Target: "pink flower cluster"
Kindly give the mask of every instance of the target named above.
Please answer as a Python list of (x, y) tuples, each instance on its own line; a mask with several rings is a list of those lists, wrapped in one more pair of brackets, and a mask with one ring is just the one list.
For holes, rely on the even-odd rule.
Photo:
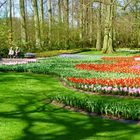
[(133, 87), (134, 88), (128, 87), (117, 87), (105, 86), (101, 87), (103, 86), (88, 85), (82, 85), (78, 88), (85, 90), (90, 90), (94, 92), (109, 93), (109, 94), (112, 93), (117, 93), (121, 95), (124, 95), (121, 93), (125, 93), (131, 95), (137, 94), (135, 95), (140, 96), (140, 87), (137, 88)]
[(7, 62), (2, 62), (3, 65), (14, 65), (23, 64), (32, 63), (38, 61), (35, 59), (23, 59), (16, 61), (12, 60)]
[(136, 65), (138, 66), (133, 66), (130, 68), (139, 69), (140, 69), (140, 65)]
[(104, 86), (106, 87), (101, 87), (100, 90), (102, 91), (109, 92), (113, 91), (114, 92), (119, 92), (119, 91), (128, 93), (129, 94), (135, 94), (135, 93), (140, 95), (140, 88), (137, 88), (133, 87), (134, 88), (128, 87), (119, 87), (121, 88), (114, 87), (110, 87)]
[(134, 57), (135, 61), (140, 61), (140, 57), (135, 57), (135, 59)]

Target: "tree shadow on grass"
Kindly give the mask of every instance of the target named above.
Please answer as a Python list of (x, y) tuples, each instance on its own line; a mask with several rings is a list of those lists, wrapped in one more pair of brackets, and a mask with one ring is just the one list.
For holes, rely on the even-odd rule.
[[(129, 125), (95, 117), (93, 117), (66, 110), (62, 108), (53, 106), (49, 103), (42, 102), (46, 99), (45, 95), (42, 95), (42, 92), (46, 93), (53, 93), (57, 92), (58, 93), (71, 91), (59, 85), (56, 80), (52, 80), (47, 77), (49, 79), (48, 82), (43, 81), (45, 83), (41, 86), (48, 85), (52, 88), (37, 89), (33, 90), (29, 88), (24, 88), (24, 94), (22, 95), (18, 89), (11, 92), (9, 90), (6, 96), (1, 96), (0, 104), (4, 104), (9, 103), (5, 106), (5, 110), (0, 108), (0, 115), (1, 121), (4, 117), (4, 119), (10, 119), (16, 121), (21, 121), (26, 123), (26, 125), (18, 129), (22, 129), (23, 134), (19, 136), (17, 131), (17, 137), (13, 140), (81, 140), (85, 139), (89, 140), (98, 139), (102, 140), (103, 139), (110, 139), (121, 140), (119, 139), (127, 140), (131, 139), (131, 135), (134, 140), (133, 135), (135, 135), (138, 140), (140, 133), (140, 128)], [(44, 78), (42, 75), (42, 78), (38, 78), (38, 84), (41, 83)], [(25, 78), (36, 78), (36, 76), (30, 76)], [(13, 106), (13, 109), (7, 109), (10, 105)], [(13, 123), (11, 121), (11, 128), (15, 129), (12, 125)], [(6, 95), (2, 90), (3, 95)], [(11, 131), (10, 133), (12, 133), (12, 129)], [(19, 85), (22, 86), (24, 85)], [(73, 93), (75, 92), (70, 92)]]
[[(26, 122), (27, 126), (23, 129), (24, 135), (14, 140), (74, 140), (91, 139), (95, 138), (100, 139), (120, 139), (127, 140), (131, 138), (128, 136), (132, 136), (135, 134), (139, 134), (139, 128), (134, 128), (130, 126), (125, 124), (112, 121), (105, 119), (98, 118), (84, 115), (66, 110), (56, 107), (53, 106), (48, 103), (47, 104), (39, 101), (36, 99), (26, 99), (26, 104), (17, 104), (16, 109), (15, 111), (7, 112), (2, 112), (0, 113), (0, 117), (4, 118), (13, 119), (18, 119), (23, 121)], [(30, 106), (35, 106), (35, 108), (31, 108), (29, 109)], [(43, 125), (38, 125), (41, 124)]]

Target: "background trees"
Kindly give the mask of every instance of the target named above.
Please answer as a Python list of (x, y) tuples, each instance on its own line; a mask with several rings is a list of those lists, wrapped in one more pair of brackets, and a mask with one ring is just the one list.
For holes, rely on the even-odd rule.
[(19, 2), (20, 6), (20, 10), (21, 24), (21, 40), (22, 44), (25, 44), (25, 46), (28, 41), (27, 38), (27, 34), (26, 21), (25, 8), (25, 4), (24, 0), (20, 0), (20, 4)]
[[(0, 36), (0, 42), (7, 46), (7, 41), (11, 45), (18, 46), (22, 47), (24, 50), (37, 51), (47, 50), (62, 49), (84, 48), (91, 47), (97, 50), (101, 50), (105, 53), (113, 53), (116, 47), (121, 47), (138, 48), (140, 45), (140, 0), (1, 0), (0, 5), (0, 32), (2, 32), (4, 36)], [(4, 46), (0, 45), (1, 49)]]

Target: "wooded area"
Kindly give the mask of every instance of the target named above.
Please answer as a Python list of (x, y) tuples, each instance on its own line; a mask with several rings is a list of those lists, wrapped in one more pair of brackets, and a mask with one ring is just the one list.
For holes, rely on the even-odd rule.
[(50, 50), (68, 49), (81, 48), (96, 48), (96, 50), (100, 50), (104, 53), (113, 53), (116, 48), (140, 48), (140, 1), (138, 0), (0, 0), (0, 47), (1, 55), (5, 54), (10, 46), (20, 46), (23, 50), (35, 52)]

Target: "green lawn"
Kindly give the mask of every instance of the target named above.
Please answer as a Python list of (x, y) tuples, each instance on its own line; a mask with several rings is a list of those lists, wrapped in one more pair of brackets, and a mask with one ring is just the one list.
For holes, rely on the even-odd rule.
[(140, 54), (140, 51), (139, 50), (131, 51), (132, 50), (128, 51), (130, 50), (124, 51), (119, 51), (121, 50), (117, 51), (112, 54), (104, 54), (100, 51), (89, 51), (81, 52), (78, 54), (92, 55), (97, 55), (110, 56), (131, 56), (135, 55)]
[(66, 110), (52, 105), (43, 101), (46, 99), (46, 94), (60, 93), (68, 93), (75, 94), (75, 92), (62, 86), (60, 82), (55, 78), (49, 76), (33, 74), (9, 73), (0, 73), (0, 140), (97, 140), (105, 140), (103, 139), (110, 140), (131, 140), (129, 139), (136, 140), (140, 140), (140, 126), (133, 124), (126, 124), (99, 118), (91, 117), (87, 115), (83, 115), (79, 113)]

